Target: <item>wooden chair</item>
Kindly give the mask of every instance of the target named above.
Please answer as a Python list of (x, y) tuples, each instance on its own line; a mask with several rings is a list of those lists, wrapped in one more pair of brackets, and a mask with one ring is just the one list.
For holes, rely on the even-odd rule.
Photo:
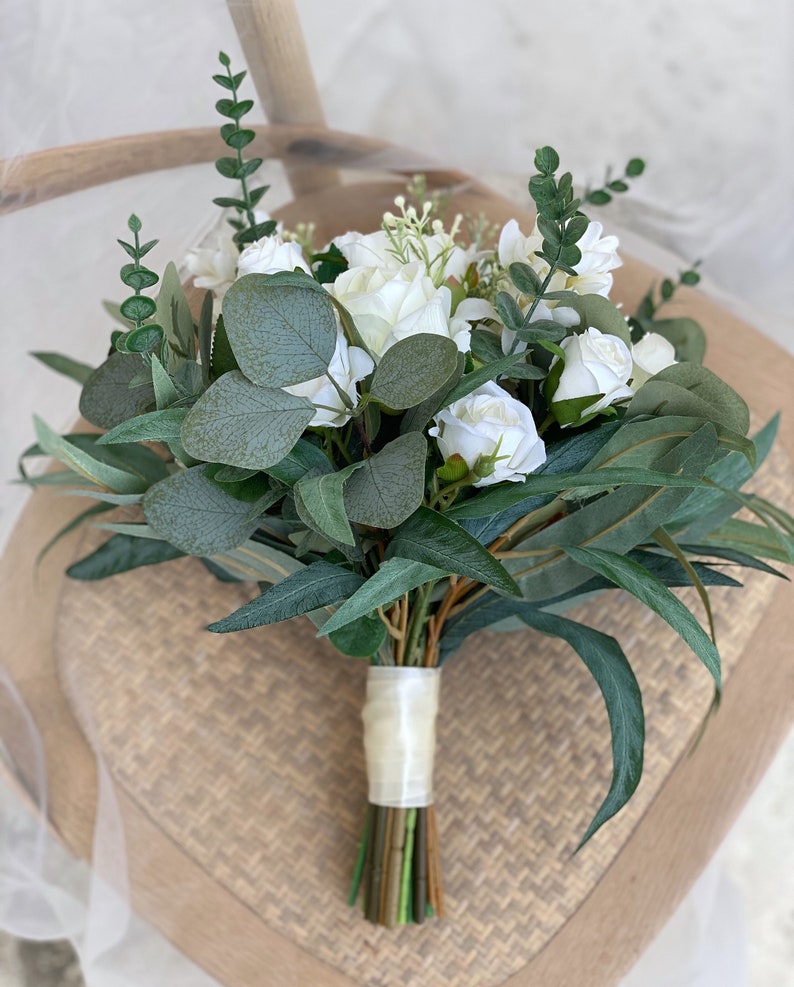
[[(645, 779), (634, 803), (573, 859), (571, 853), (609, 778), (606, 720), (598, 694), (562, 645), (528, 635), (478, 637), (444, 676), (436, 790), (451, 909), (445, 922), (393, 931), (373, 930), (343, 904), (365, 798), (357, 712), (364, 668), (333, 655), (298, 624), (219, 639), (202, 631), (211, 608), (224, 613), (245, 596), (241, 587), (216, 584), (192, 559), (80, 587), (64, 578), (64, 568), (91, 543), (92, 534), (60, 541), (33, 583), (33, 561), (40, 546), (76, 511), (71, 501), (35, 495), (8, 544), (0, 573), (6, 663), (43, 736), (49, 782), (48, 824), (74, 855), (90, 859), (97, 792), (95, 744), (112, 772), (125, 829), (133, 907), (224, 986), (400, 984), (399, 970), (413, 971), (412, 984), (498, 983), (515, 987), (612, 987), (643, 953), (720, 844), (787, 732), (794, 708), (790, 641), (791, 587), (750, 573), (740, 613), (729, 595), (714, 594), (728, 671), (724, 702), (692, 756), (687, 755), (711, 696), (706, 678), (674, 636), (624, 599), (593, 619), (626, 643), (645, 695), (650, 734)], [(376, 159), (388, 144), (326, 130), (292, 0), (238, 0), (230, 5), (269, 124), (258, 135), (255, 153), (283, 160), (296, 198), (280, 212), (287, 222), (314, 220), (320, 241), (349, 229), (373, 229), (403, 183), (399, 176), (341, 185), (338, 172)], [(220, 149), (215, 129), (137, 136), (42, 152), (16, 162), (1, 198), (4, 212), (137, 173), (214, 160)], [(678, 305), (704, 324), (713, 343), (707, 363), (748, 397), (759, 422), (784, 411), (778, 448), (764, 481), (775, 496), (787, 496), (794, 452), (793, 359), (767, 339), (695, 291), (685, 290)], [(531, 224), (532, 218), (464, 174), (435, 170), (430, 184), (455, 187), (453, 208)], [(629, 258), (616, 279), (615, 295), (631, 310), (657, 274)], [(0, 735), (16, 759), (15, 781), (23, 792), (33, 786), (33, 771), (12, 718), (4, 717)], [(500, 809), (486, 816), (492, 798), (499, 791)]]

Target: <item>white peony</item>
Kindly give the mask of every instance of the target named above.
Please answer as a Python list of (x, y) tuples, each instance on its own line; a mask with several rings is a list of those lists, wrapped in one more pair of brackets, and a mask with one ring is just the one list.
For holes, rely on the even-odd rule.
[(394, 273), (380, 267), (354, 267), (339, 275), (334, 283), (327, 286), (328, 290), (352, 315), (359, 333), (372, 354), (378, 358), (399, 340), (422, 332), (452, 338), (461, 352), (467, 352), (469, 345), (471, 311), (467, 311), (466, 301), (461, 303), (454, 317), (451, 313), (452, 297), (450, 289), (443, 285), (437, 288), (425, 272), (421, 261), (402, 266)]
[(281, 235), (275, 234), (263, 238), (247, 246), (239, 255), (237, 274), (238, 278), (251, 273), (270, 274), (286, 271), (292, 271), (297, 268), (311, 275), (310, 269), (305, 260), (300, 245), (291, 241), (284, 241)]
[[(618, 240), (616, 236), (603, 236), (603, 226), (597, 222), (591, 222), (577, 244), (583, 256), (574, 268), (576, 275), (569, 275), (561, 271), (556, 271), (547, 290), (570, 290), (582, 294), (598, 294), (608, 297), (613, 281), (611, 271), (623, 264), (617, 253)], [(516, 220), (510, 220), (501, 231), (497, 250), (499, 262), (506, 270), (514, 262), (525, 263), (532, 267), (542, 282), (548, 274), (549, 264), (537, 255), (541, 248), (543, 237), (536, 224), (530, 236), (525, 236), (521, 231)]]
[[(350, 414), (336, 388), (328, 377), (324, 375), (308, 381), (284, 387), (284, 390), (294, 395), (309, 398), (316, 407), (316, 413), (310, 424), (314, 426), (342, 427), (349, 418)], [(329, 365), (328, 372), (340, 389), (346, 393), (355, 407), (358, 402), (357, 384), (372, 372), (374, 364), (370, 356), (361, 348), (348, 345), (343, 334), (339, 332), (334, 354)]]
[[(560, 344), (565, 354), (564, 368), (555, 391), (551, 398), (551, 404), (571, 399), (600, 395), (604, 395), (580, 412), (581, 417), (600, 411), (615, 403), (633, 396), (633, 390), (628, 384), (633, 369), (632, 358), (628, 346), (617, 336), (603, 333), (594, 328), (587, 328), (585, 332), (567, 337)], [(560, 357), (555, 357), (551, 364), (552, 369), (558, 362)]]
[(632, 386), (636, 390), (653, 376), (668, 367), (676, 363), (674, 347), (666, 338), (657, 333), (648, 332), (631, 349), (633, 364)]
[(196, 287), (212, 290), (218, 299), (222, 298), (228, 288), (235, 280), (239, 252), (231, 237), (218, 236), (213, 246), (191, 249), (186, 256), (186, 265), (194, 280)]
[(435, 425), (429, 429), (429, 435), (436, 437), (440, 451), (446, 460), (457, 454), (464, 459), (470, 470), (486, 473), (473, 486), (481, 487), (505, 481), (521, 481), (546, 460), (545, 444), (538, 436), (536, 427), (529, 409), (511, 396), (495, 382), (488, 382), (475, 391), (444, 409), (434, 417)]

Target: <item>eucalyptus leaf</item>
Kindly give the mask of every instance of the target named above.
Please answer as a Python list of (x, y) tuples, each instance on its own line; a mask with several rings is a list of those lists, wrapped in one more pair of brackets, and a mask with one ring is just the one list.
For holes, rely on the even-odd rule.
[(164, 271), (160, 290), (157, 300), (157, 320), (164, 329), (168, 352), (167, 367), (172, 371), (184, 361), (194, 359), (196, 352), (195, 330), (192, 315), (174, 262), (169, 262)]
[(151, 409), (156, 399), (151, 381), (135, 387), (129, 385), (143, 367), (142, 359), (139, 355), (114, 353), (89, 376), (84, 385), (80, 400), (80, 414), (93, 425), (109, 430), (122, 422)]
[(706, 341), (705, 334), (701, 326), (691, 318), (682, 317), (677, 318), (649, 321), (644, 327), (648, 331), (659, 334), (669, 341), (675, 348), (677, 360), (692, 363), (701, 364), (704, 358), (706, 349)]
[(340, 471), (305, 477), (295, 485), (296, 505), (299, 514), (312, 528), (332, 541), (351, 546), (355, 544), (355, 538), (351, 528), (345, 508), (344, 491), (345, 484), (350, 476), (357, 470), (363, 467), (365, 463), (354, 463)]
[(289, 486), (293, 486), (309, 472), (331, 473), (333, 467), (326, 454), (321, 449), (305, 439), (300, 438), (295, 445), (285, 457), (265, 470), (271, 476)]
[(450, 379), (456, 370), (458, 349), (453, 340), (439, 335), (420, 333), (398, 341), (384, 353), (373, 374), (370, 396), (392, 410), (404, 410), (418, 405), (432, 395)]
[(360, 464), (361, 468), (351, 475), (344, 488), (344, 507), (350, 520), (376, 528), (391, 529), (402, 523), (419, 507), (424, 497), (425, 483), (425, 464), (427, 456), (427, 441), (420, 432), (410, 432), (393, 440), (377, 453)]
[(577, 295), (572, 298), (566, 298), (563, 304), (577, 312), (580, 318), (579, 325), (575, 331), (584, 331), (590, 327), (595, 328), (604, 333), (617, 336), (628, 346), (631, 342), (630, 333), (625, 317), (615, 305), (605, 297), (595, 294)]
[(184, 556), (183, 552), (164, 541), (158, 541), (120, 534), (116, 534), (89, 555), (69, 567), (65, 573), (71, 578), (81, 580), (98, 580), (136, 568), (172, 560)]
[(313, 404), (307, 399), (290, 394), (280, 388), (259, 387), (237, 371), (231, 371), (213, 383), (192, 408), (182, 425), (181, 441), (188, 454), (200, 460), (261, 470), (273, 466), (289, 453), (316, 413)]
[(523, 363), (522, 371), (522, 377), (526, 379), (541, 379), (546, 376), (542, 369), (526, 364), (526, 353), (515, 353), (498, 359), (464, 375), (456, 385), (444, 398), (444, 408), (471, 393), (489, 381), (495, 380), (502, 375), (509, 375), (511, 370), (518, 365)]
[(679, 363), (662, 370), (643, 385), (637, 392), (629, 404), (626, 413), (628, 420), (640, 415), (661, 416), (687, 416), (716, 422), (742, 436), (746, 436), (749, 426), (749, 413), (746, 403), (729, 385), (704, 367), (689, 363)]
[(52, 352), (36, 351), (29, 354), (54, 371), (70, 378), (83, 385), (95, 370), (91, 367), (62, 354)]
[(188, 413), (187, 408), (156, 411), (141, 415), (117, 426), (96, 440), (98, 445), (108, 445), (118, 443), (156, 441), (166, 443), (179, 440), (181, 425)]
[(335, 603), (351, 595), (364, 584), (364, 577), (341, 567), (324, 561), (320, 561), (306, 567), (266, 590), (258, 597), (224, 618), (209, 625), (209, 630), (216, 633), (222, 633), (253, 628), (286, 620)]
[(211, 291), (205, 291), (203, 298), (197, 328), (197, 337), (202, 375), (203, 386), (208, 387), (210, 380), (212, 340), (213, 295)]
[(275, 388), (304, 382), (325, 374), (335, 350), (337, 334), (333, 305), (327, 293), (306, 274), (305, 283), (288, 283), (277, 275), (249, 274), (238, 279), (228, 290), (223, 301), (223, 314), (226, 333), (240, 368), (250, 380), (265, 387)]
[(181, 396), (170, 376), (156, 355), (151, 356), (152, 385), (154, 389), (156, 405), (158, 410), (163, 410), (179, 401)]
[(426, 583), (444, 579), (448, 573), (433, 566), (403, 558), (394, 557), (384, 561), (375, 572), (329, 619), (323, 626), (319, 636), (328, 635), (368, 614), (373, 614), (380, 607), (386, 607), (408, 592)]
[(253, 517), (250, 505), (229, 496), (217, 485), (210, 482), (204, 474), (206, 466), (198, 466), (178, 472), (151, 487), (143, 498), (143, 511), (149, 525), (156, 534), (188, 554), (210, 556), (241, 545), (257, 527), (257, 518)]
[(336, 649), (347, 656), (367, 658), (371, 656), (377, 652), (386, 640), (387, 632), (385, 625), (379, 617), (370, 615), (365, 615), (327, 635)]
[(421, 506), (411, 517), (397, 528), (387, 551), (387, 559), (397, 556), (414, 560), (491, 586), (497, 591), (520, 597), (521, 591), (498, 560), (472, 536), (451, 519), (436, 511)]

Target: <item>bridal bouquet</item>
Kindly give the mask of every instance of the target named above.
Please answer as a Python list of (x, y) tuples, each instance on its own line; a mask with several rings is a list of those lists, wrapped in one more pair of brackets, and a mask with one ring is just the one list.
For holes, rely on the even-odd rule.
[[(416, 180), (375, 231), (350, 232), (316, 249), (308, 226), (290, 234), (256, 209), (266, 189), (249, 182), (262, 161), (242, 156), (254, 135), (240, 123), (252, 102), (237, 98), (242, 77), (222, 54), (222, 136), (231, 152), (216, 163), (219, 173), (241, 184), (236, 196), (214, 200), (232, 213), (233, 236), (192, 252), (187, 264), (205, 295), (192, 313), (173, 263), (166, 266), (156, 299), (145, 293), (161, 280), (143, 261), (158, 241), (141, 241), (141, 220), (131, 216), (121, 280), (132, 294), (113, 310), (118, 322), (107, 359), (94, 370), (56, 354), (37, 355), (82, 383), (81, 415), (100, 430), (60, 436), (37, 419), (37, 445), (24, 454), (55, 456), (68, 470), (25, 480), (63, 486), (94, 501), (79, 521), (122, 506), (134, 516), (101, 525), (112, 537), (68, 571), (77, 579), (94, 579), (192, 554), (221, 579), (259, 582), (259, 592), (247, 605), (209, 625), (215, 634), (245, 630), (305, 615), (341, 653), (370, 662), (364, 717), (369, 803), (350, 897), (373, 923), (419, 922), (444, 910), (432, 777), (440, 670), (468, 637), (484, 628), (523, 628), (562, 638), (578, 652), (604, 694), (615, 761), (612, 784), (582, 842), (624, 805), (640, 781), (645, 726), (640, 693), (629, 662), (615, 639), (562, 613), (589, 594), (623, 588), (673, 626), (711, 674), (719, 697), (720, 660), (713, 638), (669, 587), (695, 586), (711, 626), (708, 587), (741, 585), (717, 566), (726, 562), (774, 571), (762, 558), (792, 559), (794, 523), (781, 509), (740, 489), (762, 461), (774, 438), (775, 420), (750, 439), (747, 405), (734, 390), (703, 366), (704, 334), (692, 320), (659, 314), (678, 286), (665, 279), (631, 316), (609, 300), (618, 242), (581, 211), (622, 191), (644, 165), (633, 159), (623, 176), (579, 199), (553, 148), (539, 149), (528, 188), (537, 210), (535, 228), (522, 230), (514, 220), (498, 231), (459, 216), (445, 221), (444, 202)], [(695, 285), (696, 271), (685, 271), (680, 281)]]

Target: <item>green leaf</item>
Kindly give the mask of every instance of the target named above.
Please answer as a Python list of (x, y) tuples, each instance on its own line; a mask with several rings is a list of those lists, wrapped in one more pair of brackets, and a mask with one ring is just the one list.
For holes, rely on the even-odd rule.
[[(526, 353), (515, 353), (498, 359), (463, 376), (460, 380), (444, 398), (444, 407), (447, 407), (476, 390), (488, 381), (494, 380), (503, 375), (508, 375), (510, 370), (518, 364), (526, 361)], [(531, 373), (521, 375), (527, 379), (541, 379), (546, 375), (541, 368), (526, 365), (526, 370)]]
[(626, 416), (632, 418), (642, 415), (659, 416), (665, 415), (686, 416), (717, 422), (736, 433), (746, 436), (749, 426), (749, 413), (746, 403), (731, 387), (706, 368), (690, 363), (680, 363), (662, 370), (642, 386), (628, 405)]
[(139, 567), (156, 564), (182, 557), (184, 553), (166, 542), (135, 537), (128, 535), (116, 534), (92, 553), (69, 567), (65, 573), (71, 578), (81, 580), (98, 580)]
[[(564, 553), (562, 546), (593, 546), (618, 552), (626, 552), (649, 538), (688, 494), (687, 488), (625, 486), (592, 502), (521, 541), (504, 560), (505, 567), (515, 578), (527, 599), (536, 600), (554, 597), (584, 582), (587, 572)], [(693, 433), (678, 441), (672, 449), (653, 462), (653, 470), (663, 473), (679, 473), (683, 476), (700, 478), (713, 459), (716, 448), (716, 434), (711, 424), (706, 424)]]
[(120, 311), (123, 317), (133, 322), (139, 323), (154, 315), (157, 309), (156, 302), (147, 296), (137, 295), (128, 298), (123, 301), (120, 306)]
[(193, 407), (182, 425), (181, 438), (183, 446), (190, 455), (200, 460), (261, 470), (273, 466), (289, 453), (314, 416), (315, 410), (310, 400), (287, 393), (278, 387), (260, 387), (248, 380), (238, 371), (231, 371), (214, 382)]
[(353, 472), (361, 468), (365, 463), (354, 463), (340, 471), (305, 477), (295, 485), (296, 507), (301, 518), (315, 530), (332, 541), (351, 546), (355, 544), (355, 539), (346, 513), (344, 495), (345, 483)]
[(702, 544), (709, 547), (732, 550), (788, 563), (794, 562), (794, 539), (764, 525), (731, 518), (726, 521), (717, 529), (701, 540)]
[(387, 552), (387, 559), (397, 556), (414, 560), (450, 573), (458, 574), (492, 587), (500, 592), (520, 597), (520, 590), (506, 570), (483, 545), (454, 521), (440, 513), (421, 506), (415, 513), (396, 530)]
[(505, 327), (513, 331), (518, 330), (523, 324), (524, 316), (517, 302), (508, 292), (501, 291), (496, 294), (494, 302), (497, 311)]
[(326, 292), (306, 274), (303, 282), (291, 283), (277, 275), (249, 274), (239, 279), (230, 287), (223, 300), (224, 323), (230, 344), (242, 371), (255, 383), (269, 387), (282, 387), (306, 381), (325, 374), (335, 349), (337, 333), (333, 305)]
[(577, 296), (564, 302), (565, 307), (573, 308), (580, 316), (580, 322), (576, 331), (583, 331), (590, 327), (595, 328), (604, 333), (617, 336), (628, 346), (631, 342), (630, 333), (625, 317), (621, 312), (612, 302), (600, 295), (591, 294)]
[(642, 774), (645, 729), (641, 695), (637, 681), (619, 644), (614, 638), (587, 626), (564, 617), (541, 611), (525, 603), (492, 597), (479, 607), (475, 604), (465, 609), (457, 621), (448, 626), (450, 632), (441, 639), (442, 660), (446, 660), (469, 634), (515, 615), (533, 629), (543, 634), (565, 640), (582, 659), (598, 685), (606, 706), (610, 727), (613, 762), (613, 776), (608, 794), (583, 837), (580, 847), (610, 818), (626, 804), (636, 789)]
[(414, 407), (432, 395), (449, 380), (456, 370), (458, 349), (453, 340), (424, 332), (399, 341), (384, 353), (373, 374), (370, 396), (392, 410), (403, 410)]
[(230, 345), (222, 315), (218, 319), (212, 339), (211, 360), (211, 378), (216, 379), (233, 370), (240, 370)]
[(391, 529), (404, 521), (421, 505), (425, 488), (425, 464), (427, 456), (427, 441), (420, 432), (414, 431), (398, 437), (390, 442), (377, 453), (360, 464), (361, 468), (350, 477), (344, 489), (344, 506), (350, 520), (376, 528)]
[(628, 163), (625, 170), (626, 177), (637, 177), (643, 173), (645, 169), (645, 162), (639, 158), (632, 158)]
[(465, 359), (463, 353), (458, 353), (455, 371), (449, 379), (433, 394), (414, 408), (408, 410), (402, 417), (400, 424), (400, 433), (405, 434), (415, 431), (423, 431), (425, 427), (434, 414), (438, 412), (446, 403), (446, 397), (461, 378), (465, 364)]
[(55, 352), (36, 351), (29, 354), (54, 371), (70, 378), (81, 384), (85, 384), (94, 371), (92, 367)]
[(364, 577), (337, 565), (319, 561), (291, 575), (279, 583), (267, 589), (258, 597), (226, 617), (209, 625), (208, 629), (216, 634), (254, 628), (283, 621), (335, 603), (349, 596), (364, 584)]
[(152, 287), (159, 281), (158, 275), (154, 272), (144, 267), (133, 264), (126, 264), (121, 269), (121, 279), (124, 284), (136, 291)]
[[(205, 291), (203, 298), (197, 328), (197, 337), (202, 376), (202, 383), (205, 388), (209, 385), (211, 370), (212, 335), (213, 297), (211, 291)], [(235, 369), (233, 366), (227, 369)]]
[(139, 493), (146, 488), (146, 482), (139, 476), (106, 463), (56, 433), (39, 418), (34, 415), (34, 425), (39, 445), (44, 451), (87, 479), (112, 492), (123, 494)]
[(680, 544), (681, 549), (691, 555), (703, 556), (715, 558), (748, 568), (756, 569), (771, 575), (788, 580), (787, 576), (778, 570), (743, 551), (702, 544), (688, 544)]
[(534, 161), (534, 165), (538, 172), (544, 175), (551, 175), (559, 169), (560, 161), (559, 156), (553, 147), (545, 146), (536, 151)]
[(593, 205), (600, 206), (605, 205), (612, 201), (612, 196), (604, 190), (600, 189), (589, 192), (585, 197), (585, 201)]
[(686, 606), (659, 580), (638, 563), (613, 552), (596, 549), (563, 545), (565, 552), (577, 562), (602, 576), (633, 595), (667, 622), (684, 640), (703, 663), (713, 677), (717, 690), (721, 690), (721, 666), (719, 654), (714, 644)]
[(216, 170), (224, 177), (232, 179), (237, 178), (238, 161), (236, 157), (227, 157), (218, 158), (215, 162)]
[(270, 476), (292, 487), (310, 471), (331, 472), (333, 468), (327, 456), (321, 449), (305, 439), (298, 439), (297, 443), (285, 457), (265, 470)]
[(251, 506), (228, 495), (204, 476), (205, 466), (198, 466), (178, 472), (154, 485), (146, 493), (143, 500), (143, 511), (150, 528), (159, 536), (188, 554), (211, 556), (242, 544), (257, 527), (257, 517), (253, 516)]
[(395, 557), (381, 563), (378, 569), (329, 619), (322, 627), (318, 636), (325, 636), (330, 634), (368, 614), (372, 614), (380, 607), (386, 607), (408, 592), (424, 584), (445, 578), (447, 572), (438, 568), (408, 559)]
[(234, 177), (239, 179), (246, 178), (256, 172), (263, 162), (262, 158), (257, 157), (243, 163), (237, 170)]
[(120, 424), (96, 440), (98, 445), (106, 445), (125, 442), (143, 442), (156, 441), (166, 443), (179, 440), (181, 425), (188, 413), (187, 409), (169, 409), (147, 413)]
[(212, 561), (221, 566), (232, 575), (239, 579), (277, 583), (288, 576), (305, 568), (304, 564), (289, 554), (273, 548), (258, 541), (248, 540), (236, 548), (230, 549), (212, 557)]
[(241, 150), (252, 142), (256, 136), (253, 130), (241, 128), (242, 129), (234, 129), (225, 139), (226, 145), (236, 150)]
[(336, 649), (346, 655), (353, 657), (370, 657), (378, 651), (386, 640), (387, 632), (385, 625), (377, 616), (365, 615), (328, 635), (329, 639)]
[(128, 353), (147, 353), (160, 344), (164, 336), (163, 327), (153, 324), (145, 324), (129, 331), (124, 338), (124, 350)]
[(100, 428), (109, 429), (149, 409), (156, 399), (151, 383), (131, 388), (130, 383), (143, 366), (141, 356), (114, 353), (87, 378), (80, 399), (80, 411), (84, 418)]
[(157, 301), (157, 321), (164, 327), (168, 348), (167, 368), (173, 372), (184, 360), (194, 360), (196, 353), (196, 345), (193, 318), (175, 265), (170, 261), (164, 271), (160, 290)]
[(519, 291), (526, 295), (533, 296), (538, 296), (542, 288), (542, 283), (539, 277), (532, 267), (525, 263), (516, 262), (509, 265), (508, 270), (509, 275), (512, 282)]
[(156, 355), (151, 356), (152, 382), (155, 393), (155, 399), (158, 410), (164, 410), (179, 401), (181, 396), (171, 378)]

